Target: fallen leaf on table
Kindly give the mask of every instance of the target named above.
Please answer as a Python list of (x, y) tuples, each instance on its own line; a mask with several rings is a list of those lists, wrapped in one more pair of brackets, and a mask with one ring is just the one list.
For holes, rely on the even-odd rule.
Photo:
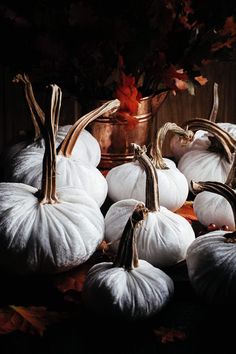
[(198, 219), (194, 211), (193, 206), (193, 202), (191, 201), (186, 201), (183, 206), (174, 212), (177, 214), (182, 216), (187, 219), (190, 223), (193, 221), (197, 221)]
[(81, 265), (70, 271), (63, 273), (59, 274), (54, 280), (54, 284), (55, 286), (60, 292), (65, 293), (70, 290), (74, 290), (78, 292), (81, 292), (88, 272), (91, 267), (91, 263), (85, 263)]
[(156, 337), (158, 337), (162, 344), (172, 343), (177, 341), (178, 340), (185, 340), (186, 338), (186, 333), (182, 330), (170, 328), (162, 327), (162, 326), (157, 329), (155, 329), (153, 330)]
[(31, 334), (37, 334), (42, 336), (47, 327), (51, 324), (60, 321), (64, 316), (63, 314), (48, 311), (46, 307), (38, 307), (30, 306), (32, 307), (12, 306), (5, 307), (0, 309), (0, 334), (6, 334), (11, 332), (18, 331), (25, 332)]

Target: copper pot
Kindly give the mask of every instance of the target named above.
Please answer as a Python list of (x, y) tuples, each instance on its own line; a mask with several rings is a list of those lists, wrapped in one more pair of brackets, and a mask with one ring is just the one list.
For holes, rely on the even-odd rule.
[(167, 96), (167, 92), (164, 92), (155, 96), (150, 96), (142, 98), (140, 101), (136, 117), (138, 122), (134, 129), (127, 129), (127, 123), (116, 119), (116, 113), (100, 117), (89, 125), (89, 130), (99, 143), (101, 150), (101, 161), (98, 167), (106, 170), (121, 164), (132, 161), (134, 155), (132, 143), (136, 143), (141, 146), (146, 145), (146, 146), (151, 142), (153, 123), (153, 119), (154, 113), (160, 106)]

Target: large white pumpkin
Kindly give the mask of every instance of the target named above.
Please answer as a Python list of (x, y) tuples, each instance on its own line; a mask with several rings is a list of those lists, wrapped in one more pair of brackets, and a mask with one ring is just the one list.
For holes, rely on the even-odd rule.
[(45, 151), (43, 163), (43, 172), (42, 185), (40, 190), (25, 184), (17, 183), (0, 183), (0, 264), (4, 266), (11, 271), (23, 273), (31, 272), (50, 273), (59, 272), (69, 269), (86, 261), (96, 249), (104, 237), (104, 218), (97, 203), (83, 190), (78, 190), (69, 187), (56, 191), (56, 159), (53, 104), (59, 88), (55, 85), (49, 85), (50, 94), (48, 105), (44, 123), (41, 127), (45, 142)]

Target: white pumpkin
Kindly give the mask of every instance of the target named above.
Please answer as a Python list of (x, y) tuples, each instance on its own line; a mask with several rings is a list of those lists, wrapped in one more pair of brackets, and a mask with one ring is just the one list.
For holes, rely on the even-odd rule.
[(172, 280), (166, 273), (143, 260), (138, 260), (135, 243), (135, 232), (144, 216), (145, 210), (143, 205), (139, 204), (128, 219), (127, 223), (124, 228), (117, 256), (114, 262), (104, 262), (94, 265), (89, 271), (83, 287), (83, 295), (84, 303), (91, 309), (101, 315), (114, 316), (132, 320), (149, 318), (162, 310), (170, 300), (174, 292), (174, 284)]
[(214, 181), (225, 182), (233, 162), (233, 154), (236, 148), (236, 143), (233, 138), (216, 124), (203, 119), (198, 118), (190, 121), (187, 124), (191, 130), (197, 129), (198, 130), (202, 128), (214, 135), (210, 137), (208, 134), (208, 139), (211, 139), (210, 144), (207, 149), (192, 150), (187, 152), (182, 156), (177, 165), (179, 169), (186, 177), (190, 186), (191, 180), (202, 181)]
[[(234, 232), (219, 230), (213, 231), (201, 236), (197, 237), (188, 249), (186, 259), (187, 268), (190, 281), (197, 295), (207, 302), (222, 305), (226, 303), (231, 305), (235, 305), (236, 287), (236, 237), (235, 226), (234, 228)], [(228, 201), (233, 209), (234, 221), (236, 221), (236, 194), (230, 187), (218, 182), (201, 182), (197, 183), (193, 183), (195, 194), (204, 191), (222, 194)]]
[(218, 122), (217, 125), (224, 130), (229, 134), (235, 139), (236, 139), (236, 124), (231, 123), (227, 122)]
[[(104, 218), (97, 204), (84, 190), (67, 187), (56, 191), (55, 173), (56, 169), (55, 156), (55, 148), (52, 109), (45, 117), (45, 123), (43, 127), (43, 134), (45, 138), (45, 157), (43, 163), (42, 190), (20, 183), (0, 183), (0, 264), (8, 270), (22, 274), (34, 272), (43, 273), (52, 273), (64, 271), (85, 262), (94, 252), (104, 237)], [(52, 106), (54, 97), (57, 93), (57, 85), (51, 85), (52, 95)]]
[[(12, 169), (11, 162), (13, 158), (17, 158), (21, 151), (26, 148), (28, 153), (30, 150), (35, 151), (35, 149), (41, 149), (37, 152), (44, 154), (44, 140), (41, 135), (36, 118), (36, 114), (42, 123), (44, 120), (44, 113), (36, 101), (31, 83), (27, 75), (18, 74), (15, 79), (15, 82), (23, 82), (24, 84), (25, 95), (31, 115), (31, 119), (33, 124), (35, 133), (33, 139), (28, 139), (9, 147), (4, 153), (2, 164), (4, 170), (3, 177), (6, 182), (10, 178)], [(99, 163), (101, 158), (101, 151), (99, 143), (97, 141), (85, 128), (87, 124), (85, 116), (77, 120), (74, 125), (58, 126), (62, 96), (61, 90), (54, 108), (56, 117), (54, 122), (56, 135), (56, 146), (62, 143), (62, 142), (71, 128), (80, 124), (81, 128), (77, 130), (77, 138), (70, 158), (92, 164), (95, 168)], [(80, 120), (85, 118), (85, 124)]]
[[(84, 128), (80, 133), (78, 137), (75, 145), (73, 149), (71, 157), (76, 160), (82, 161), (86, 163), (89, 163), (96, 167), (97, 167), (100, 162), (101, 158), (101, 151), (100, 146), (98, 142), (94, 136), (88, 131)], [(63, 141), (72, 126), (73, 125), (67, 125), (65, 126), (59, 126), (56, 138), (57, 146)]]
[[(77, 188), (84, 188), (87, 193), (101, 206), (104, 202), (106, 198), (108, 190), (107, 181), (100, 171), (93, 165), (73, 158), (72, 153), (77, 137), (83, 126), (103, 113), (117, 108), (121, 102), (117, 100), (107, 102), (100, 107), (85, 115), (69, 129), (69, 131), (64, 139), (57, 149), (57, 187), (71, 186)], [(9, 181), (23, 183), (31, 185), (36, 188), (40, 188), (42, 181), (42, 164), (43, 156), (41, 150), (31, 148), (29, 149), (24, 149), (12, 162), (12, 169), (11, 176), (9, 176)]]
[[(57, 188), (68, 186), (76, 188), (81, 188), (85, 190), (91, 198), (93, 198), (100, 207), (103, 204), (106, 198), (108, 190), (108, 186), (105, 178), (99, 170), (94, 166), (90, 164), (68, 158), (62, 155), (56, 156), (57, 170), (56, 174), (57, 182)], [(9, 181), (27, 184), (39, 189), (42, 183), (42, 168), (43, 156), (40, 151), (30, 149), (29, 151), (25, 149), (12, 163), (12, 172)]]
[[(229, 202), (224, 196), (217, 194), (205, 191), (196, 195), (193, 202), (193, 208), (199, 222), (203, 225), (207, 226), (214, 223), (216, 227), (220, 228), (225, 225), (230, 230), (234, 230), (235, 226), (234, 215), (231, 207)], [(236, 190), (235, 170), (236, 168), (236, 154), (234, 154), (234, 161), (232, 165), (225, 184), (232, 188), (232, 189)]]
[[(157, 174), (155, 168), (143, 150), (139, 146), (135, 144), (135, 154), (147, 172), (146, 195), (146, 206), (149, 211), (142, 225), (137, 232), (137, 249), (140, 258), (147, 261), (153, 265), (161, 268), (170, 266), (184, 259), (185, 259), (187, 249), (195, 238), (193, 228), (187, 220), (164, 207), (160, 206), (158, 195)], [(112, 204), (105, 215), (105, 238), (107, 242), (111, 243), (111, 249), (116, 253), (123, 229), (136, 206), (141, 201), (134, 199), (125, 199)]]
[[(187, 133), (175, 124), (167, 122), (160, 130), (157, 135), (157, 142), (152, 146), (150, 154), (151, 154), (155, 165), (158, 176), (158, 178), (160, 205), (165, 207), (171, 211), (175, 211), (181, 207), (185, 202), (188, 196), (189, 190), (188, 183), (185, 176), (179, 170), (173, 160), (162, 157), (162, 145), (166, 134), (168, 130), (173, 129), (181, 130), (182, 135)], [(144, 170), (137, 161), (131, 161), (133, 162), (123, 164), (113, 168), (107, 173), (106, 177), (108, 184), (108, 195), (111, 200), (115, 202), (121, 200), (129, 198), (145, 202), (146, 194), (145, 196), (146, 174)]]

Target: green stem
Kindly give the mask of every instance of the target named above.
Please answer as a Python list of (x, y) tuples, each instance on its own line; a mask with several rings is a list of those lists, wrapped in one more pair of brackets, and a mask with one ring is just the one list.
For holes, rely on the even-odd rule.
[(138, 203), (135, 208), (132, 214), (129, 218), (126, 224), (121, 237), (116, 257), (113, 263), (115, 267), (122, 267), (126, 270), (129, 271), (137, 267), (138, 267), (138, 256), (136, 244), (135, 239), (135, 232), (138, 226), (140, 226), (141, 221), (145, 218), (147, 214), (147, 210), (143, 203)]
[(68, 132), (66, 136), (57, 149), (57, 153), (58, 155), (62, 155), (66, 157), (70, 157), (73, 151), (73, 149), (79, 136), (81, 132), (87, 125), (100, 116), (104, 114), (109, 112), (113, 113), (118, 109), (120, 105), (120, 101), (117, 99), (109, 101), (108, 101), (98, 108), (97, 108), (83, 116), (78, 120), (73, 125)]
[(146, 153), (146, 148), (142, 148), (138, 145), (136, 144), (132, 144), (134, 147), (134, 158), (138, 160), (140, 164), (144, 169), (146, 174), (146, 203), (145, 203), (148, 210), (152, 212), (160, 210), (159, 194), (158, 183), (158, 178), (157, 171), (154, 165)]

